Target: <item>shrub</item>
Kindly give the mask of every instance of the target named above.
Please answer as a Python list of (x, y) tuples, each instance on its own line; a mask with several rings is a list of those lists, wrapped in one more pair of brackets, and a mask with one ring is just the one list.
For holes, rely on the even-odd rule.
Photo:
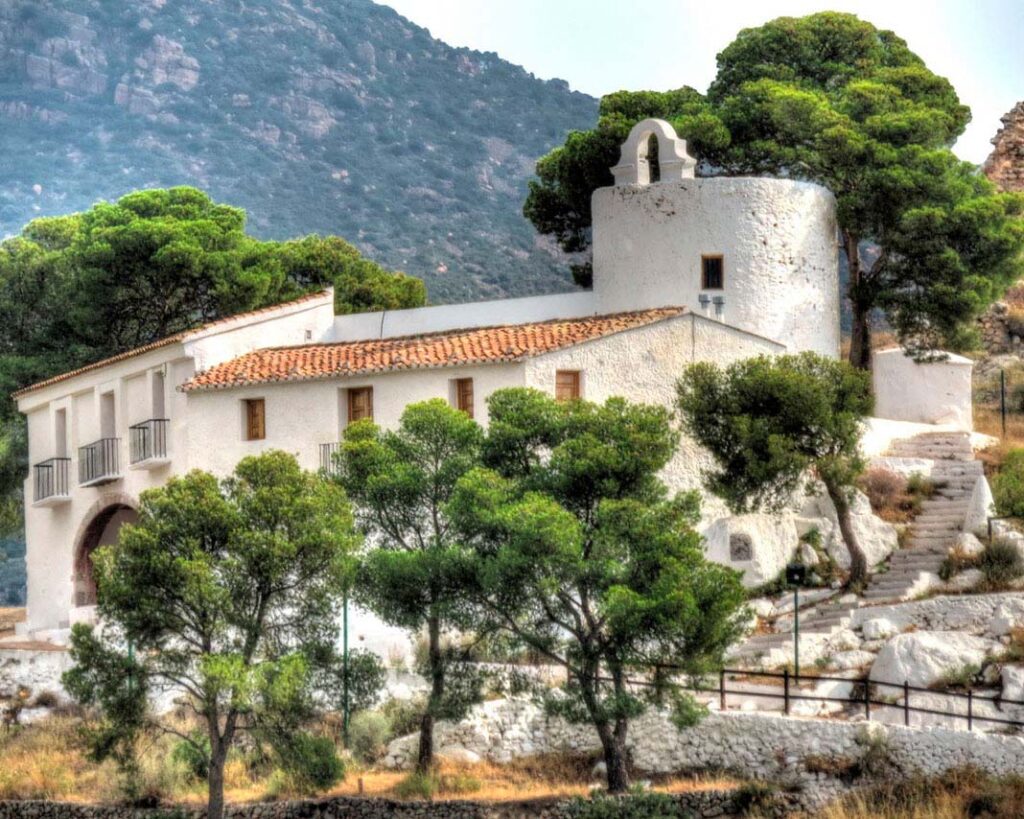
[(211, 748), (208, 735), (199, 731), (195, 731), (190, 734), (190, 741), (182, 740), (177, 743), (172, 750), (171, 757), (173, 761), (181, 764), (193, 779), (204, 781), (208, 780)]
[(344, 778), (345, 772), (344, 764), (337, 754), (334, 744), (329, 738), (305, 733), (300, 733), (288, 738), (286, 746), (279, 749), (281, 768), (287, 775), (296, 792), (304, 794), (311, 794), (328, 789)]
[(44, 708), (51, 709), (57, 707), (60, 703), (58, 695), (52, 691), (44, 690), (35, 696), (32, 705), (35, 708)]
[(966, 553), (961, 547), (958, 546), (951, 550), (949, 555), (945, 558), (940, 568), (939, 573), (940, 578), (945, 582), (949, 581), (956, 575), (968, 569), (975, 568), (979, 565), (980, 559), (980, 555), (971, 555)]
[(1024, 337), (1024, 309), (1014, 306), (1009, 309), (1005, 316), (1005, 323), (1010, 334), (1020, 337)]
[(577, 798), (568, 806), (568, 816), (575, 819), (681, 819), (690, 815), (682, 809), (677, 801), (667, 794), (657, 793), (643, 793), (622, 797), (618, 797), (595, 794), (588, 798)]
[(1019, 517), (1024, 517), (1024, 449), (1017, 448), (1008, 452), (998, 473), (994, 478), (992, 484), (993, 493), (997, 509), (1000, 515)]
[(1015, 581), (1024, 576), (1024, 560), (1017, 546), (1011, 541), (1004, 539), (996, 538), (984, 548), (978, 560), (978, 568), (983, 572), (983, 579), (982, 584), (986, 590), (992, 591), (1006, 589)]
[(954, 688), (967, 688), (971, 686), (980, 673), (981, 669), (978, 665), (969, 663), (962, 666), (950, 670), (945, 673), (941, 679), (929, 686), (936, 690), (944, 690)]
[(354, 715), (351, 719), (349, 727), (349, 748), (356, 759), (368, 764), (372, 764), (381, 758), (386, 751), (387, 743), (392, 735), (392, 726), (390, 721), (383, 713), (372, 711), (363, 711)]
[(858, 481), (858, 485), (867, 496), (873, 511), (886, 522), (899, 523), (908, 521), (920, 511), (921, 500), (934, 493), (934, 486), (919, 474), (912, 475), (909, 479), (895, 472), (881, 468), (873, 468), (866, 471)]
[(395, 794), (400, 798), (405, 799), (418, 798), (430, 800), (439, 789), (440, 783), (439, 777), (434, 773), (424, 773), (413, 772), (395, 786)]
[(384, 702), (379, 711), (389, 720), (392, 731), (392, 738), (404, 736), (417, 732), (420, 728), (420, 724), (425, 706), (425, 702), (421, 696), (410, 699), (404, 699), (392, 698)]

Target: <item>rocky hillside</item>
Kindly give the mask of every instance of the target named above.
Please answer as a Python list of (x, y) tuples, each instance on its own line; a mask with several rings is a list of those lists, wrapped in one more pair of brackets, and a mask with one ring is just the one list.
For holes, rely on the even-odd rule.
[(563, 81), (543, 82), (495, 55), (451, 48), (386, 7), (364, 0), (137, 0), (0, 0), (0, 236), (15, 233), (32, 216), (72, 211), (140, 187), (192, 184), (249, 211), (251, 233), (277, 239), (310, 232), (338, 232), (375, 260), (425, 278), (434, 302), (562, 290), (571, 282), (553, 247), (537, 237), (520, 210), (535, 159), (563, 140), (568, 130), (593, 124), (597, 100), (571, 91)]
[(1001, 118), (1002, 126), (992, 141), (994, 148), (984, 165), (984, 171), (988, 178), (1002, 190), (1009, 191), (1024, 191), (1024, 101), (1017, 103), (1014, 108)]

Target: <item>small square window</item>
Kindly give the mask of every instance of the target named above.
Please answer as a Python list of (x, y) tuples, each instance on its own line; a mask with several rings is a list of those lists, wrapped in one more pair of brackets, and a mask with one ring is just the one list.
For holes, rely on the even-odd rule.
[(244, 401), (246, 440), (262, 440), (266, 438), (265, 419), (265, 403), (264, 399), (250, 399)]
[(567, 401), (581, 398), (580, 381), (580, 371), (573, 371), (561, 370), (556, 372), (555, 396), (557, 401)]
[(702, 267), (702, 289), (708, 290), (712, 289), (716, 290), (723, 289), (724, 285), (724, 270), (723, 257), (720, 255), (705, 255), (701, 257)]
[(359, 420), (373, 418), (373, 392), (372, 387), (353, 388), (347, 391), (348, 415), (348, 422), (352, 423)]
[(473, 378), (460, 378), (454, 380), (454, 403), (456, 408), (465, 413), (472, 419), (474, 412), (474, 403)]

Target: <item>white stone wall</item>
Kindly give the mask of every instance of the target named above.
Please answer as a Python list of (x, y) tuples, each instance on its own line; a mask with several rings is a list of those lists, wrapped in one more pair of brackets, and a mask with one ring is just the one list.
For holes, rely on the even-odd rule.
[[(996, 776), (1018, 773), (1024, 766), (1024, 737), (951, 730), (937, 727), (915, 728), (858, 721), (829, 721), (740, 712), (711, 713), (695, 727), (681, 731), (673, 726), (666, 714), (652, 710), (632, 722), (627, 740), (635, 767), (645, 773), (669, 774), (693, 770), (725, 770), (755, 779), (802, 786), (823, 800), (842, 788), (836, 780), (806, 770), (808, 757), (856, 760), (862, 758), (871, 744), (886, 749), (893, 774), (939, 775), (952, 768), (973, 765)], [(515, 699), (489, 702), (475, 707), (467, 719), (457, 724), (443, 722), (435, 725), (435, 745), (441, 756), (456, 756), (465, 751), (496, 763), (538, 754), (598, 750), (600, 746), (593, 728), (550, 717), (530, 701)], [(393, 741), (385, 763), (394, 767), (406, 767), (415, 761), (416, 734)]]
[[(592, 195), (594, 291), (600, 312), (676, 304), (785, 344), (790, 351), (810, 350), (837, 357), (840, 343), (837, 226), (832, 194), (818, 185), (781, 179), (720, 177), (602, 188)], [(724, 256), (724, 290), (701, 290), (701, 254)], [(725, 297), (721, 314), (698, 303), (700, 294)]]
[(901, 348), (875, 352), (872, 375), (876, 417), (901, 421), (946, 425), (969, 432), (973, 429), (972, 412), (972, 378), (973, 362), (965, 357), (949, 354), (945, 360), (926, 363), (917, 363), (905, 355)]

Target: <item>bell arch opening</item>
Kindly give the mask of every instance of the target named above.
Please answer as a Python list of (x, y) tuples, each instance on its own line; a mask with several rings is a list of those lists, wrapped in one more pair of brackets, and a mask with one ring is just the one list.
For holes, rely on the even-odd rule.
[(97, 605), (97, 589), (92, 558), (98, 548), (116, 543), (122, 526), (137, 521), (137, 512), (133, 507), (123, 503), (113, 503), (104, 507), (93, 515), (86, 526), (76, 548), (74, 566), (72, 606), (76, 608)]

